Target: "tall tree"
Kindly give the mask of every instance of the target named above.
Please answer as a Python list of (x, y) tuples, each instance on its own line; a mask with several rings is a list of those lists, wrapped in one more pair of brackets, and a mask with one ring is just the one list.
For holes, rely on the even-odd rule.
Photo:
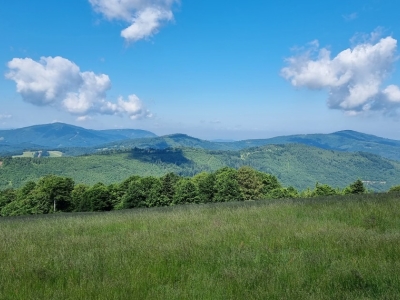
[(240, 187), (240, 190), (244, 200), (251, 200), (260, 199), (263, 187), (263, 183), (257, 171), (247, 166), (242, 166), (237, 172), (236, 178)]
[(112, 210), (112, 207), (110, 191), (108, 189), (103, 183), (96, 183), (95, 185), (90, 188), (85, 192), (84, 196), (89, 202), (91, 207), (91, 211), (108, 211)]
[(347, 187), (345, 188), (344, 193), (347, 194), (362, 194), (366, 192), (366, 190), (363, 183), (360, 179), (358, 179)]
[(188, 178), (183, 178), (177, 183), (176, 187), (176, 191), (173, 202), (175, 204), (193, 203), (197, 203), (199, 202), (199, 198), (198, 191), (196, 186), (192, 180)]
[(35, 196), (38, 201), (42, 201), (48, 205), (48, 212), (59, 210), (62, 211), (70, 211), (71, 207), (71, 193), (74, 187), (74, 182), (72, 178), (64, 177), (53, 175), (47, 175), (39, 180), (35, 188)]
[(91, 211), (91, 204), (86, 194), (87, 190), (89, 190), (90, 186), (83, 184), (76, 184), (74, 188), (71, 193), (71, 201), (72, 209), (73, 211), (82, 212), (86, 212)]
[(216, 193), (216, 189), (215, 185), (216, 177), (214, 173), (210, 173), (202, 172), (193, 177), (193, 182), (197, 185), (199, 198), (199, 202), (204, 203), (213, 202), (215, 193)]
[(147, 177), (141, 178), (137, 181), (130, 182), (127, 193), (123, 197), (124, 208), (145, 207), (149, 205), (149, 194), (154, 184), (158, 183), (160, 179), (151, 176)]
[(232, 168), (222, 168), (216, 172), (216, 176), (215, 185), (216, 192), (214, 197), (214, 201), (217, 202), (240, 201), (244, 199), (243, 198), (238, 181), (237, 182), (236, 170)]
[(162, 186), (161, 191), (162, 197), (164, 198), (164, 202), (171, 203), (172, 203), (175, 194), (175, 190), (177, 182), (180, 180), (180, 176), (179, 176), (174, 173), (170, 172), (171, 173), (168, 173), (162, 177), (161, 178), (161, 182)]

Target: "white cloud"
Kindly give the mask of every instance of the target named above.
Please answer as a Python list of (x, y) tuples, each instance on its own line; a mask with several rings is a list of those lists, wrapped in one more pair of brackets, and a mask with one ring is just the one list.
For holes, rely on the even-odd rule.
[[(26, 101), (35, 105), (42, 106), (49, 105), (68, 112), (82, 117), (92, 114), (127, 115), (132, 119), (136, 119), (150, 116), (149, 112), (137, 96), (133, 95), (129, 96), (126, 102), (121, 98), (115, 103), (106, 100), (107, 92), (111, 87), (111, 82), (108, 76), (104, 74), (96, 74), (92, 72), (81, 72), (78, 66), (72, 62), (62, 57), (43, 57), (37, 62), (29, 58), (22, 59), (20, 58), (15, 58), (8, 63), (9, 71), (5, 77), (16, 82), (17, 92), (21, 94), (22, 98)], [(135, 109), (132, 109), (132, 99), (135, 99)]]
[(331, 59), (331, 52), (325, 48), (320, 49), (318, 43), (313, 43), (310, 49), (299, 55), (291, 57), (286, 60), (288, 66), (281, 70), (281, 75), (296, 87), (305, 87), (312, 90), (326, 89), (330, 92), (327, 102), (330, 108), (343, 110), (349, 115), (355, 115), (365, 111), (376, 110), (387, 112), (391, 112), (400, 106), (400, 89), (395, 85), (391, 85), (382, 90), (382, 86), (384, 81), (392, 71), (394, 64), (398, 58), (396, 54), (397, 48), (397, 41), (391, 36), (377, 40), (377, 42), (367, 41), (358, 44), (351, 48), (342, 51), (335, 57)]
[(90, 3), (95, 11), (102, 14), (109, 20), (121, 20), (131, 25), (121, 31), (121, 36), (130, 42), (133, 42), (150, 37), (158, 32), (159, 28), (165, 23), (173, 20), (172, 6), (180, 0), (89, 0)]
[(80, 116), (76, 118), (76, 121), (80, 122), (84, 122), (92, 119), (93, 118), (87, 115), (83, 116)]
[(343, 17), (345, 20), (346, 21), (352, 21), (358, 18), (358, 14), (357, 12), (353, 12), (353, 13), (345, 15), (343, 15)]
[(0, 120), (4, 119), (8, 119), (12, 118), (12, 115), (6, 114), (0, 114)]
[(382, 92), (386, 97), (389, 102), (398, 103), (400, 103), (400, 89), (398, 86), (394, 85), (389, 85), (389, 86), (385, 88)]

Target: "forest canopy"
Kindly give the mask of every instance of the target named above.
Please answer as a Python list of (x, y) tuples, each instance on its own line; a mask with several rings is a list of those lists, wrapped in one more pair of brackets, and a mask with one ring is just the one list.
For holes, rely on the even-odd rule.
[(309, 189), (300, 192), (293, 187), (284, 187), (274, 175), (261, 172), (247, 166), (243, 166), (238, 169), (224, 167), (214, 172), (202, 172), (192, 177), (183, 177), (171, 172), (161, 177), (148, 176), (144, 177), (133, 175), (121, 182), (108, 185), (100, 182), (93, 185), (76, 184), (72, 178), (53, 175), (46, 175), (36, 182), (31, 180), (18, 189), (8, 188), (0, 191), (0, 216), (11, 216), (37, 214), (45, 214), (57, 212), (80, 212), (105, 211), (146, 207), (168, 206), (181, 204), (221, 202), (269, 199), (327, 196), (346, 194), (358, 194), (366, 192), (363, 182), (358, 180), (343, 189), (334, 188), (326, 184), (316, 184), (314, 189)]

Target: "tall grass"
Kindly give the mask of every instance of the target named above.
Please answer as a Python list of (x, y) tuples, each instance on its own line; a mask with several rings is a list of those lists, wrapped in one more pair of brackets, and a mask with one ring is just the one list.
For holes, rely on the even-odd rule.
[(0, 218), (0, 299), (400, 299), (400, 201), (396, 195), (384, 194), (306, 200), (268, 201), (206, 205), (191, 205), (163, 208), (91, 214), (64, 214), (48, 216), (9, 218)]

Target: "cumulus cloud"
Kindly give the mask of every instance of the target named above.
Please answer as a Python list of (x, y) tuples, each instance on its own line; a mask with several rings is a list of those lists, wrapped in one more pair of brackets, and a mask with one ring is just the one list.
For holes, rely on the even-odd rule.
[(330, 92), (327, 103), (330, 108), (339, 109), (350, 115), (355, 115), (363, 112), (376, 110), (391, 113), (400, 106), (400, 90), (398, 86), (392, 85), (382, 88), (384, 81), (391, 72), (397, 59), (397, 40), (389, 36), (375, 41), (365, 41), (341, 52), (331, 59), (331, 52), (326, 48), (320, 48), (317, 42), (311, 43), (309, 49), (298, 55), (291, 57), (286, 60), (288, 66), (281, 70), (281, 75), (296, 87), (305, 87), (312, 90), (326, 89)]
[(120, 98), (114, 103), (106, 100), (107, 92), (111, 87), (111, 82), (109, 77), (104, 74), (96, 74), (92, 72), (81, 72), (79, 67), (74, 63), (62, 57), (42, 57), (39, 61), (35, 61), (29, 58), (15, 58), (8, 63), (9, 72), (5, 76), (9, 79), (15, 81), (17, 91), (25, 101), (38, 106), (52, 106), (82, 117), (92, 114), (121, 115), (127, 115), (132, 119), (137, 119), (151, 116), (150, 112), (146, 109), (140, 99), (135, 95), (129, 95), (127, 102)]
[(148, 38), (157, 33), (162, 25), (173, 20), (172, 6), (180, 0), (89, 0), (90, 3), (95, 11), (103, 15), (110, 20), (120, 20), (124, 21), (130, 25), (125, 29), (121, 31), (121, 36), (130, 42), (135, 42), (139, 40)]

